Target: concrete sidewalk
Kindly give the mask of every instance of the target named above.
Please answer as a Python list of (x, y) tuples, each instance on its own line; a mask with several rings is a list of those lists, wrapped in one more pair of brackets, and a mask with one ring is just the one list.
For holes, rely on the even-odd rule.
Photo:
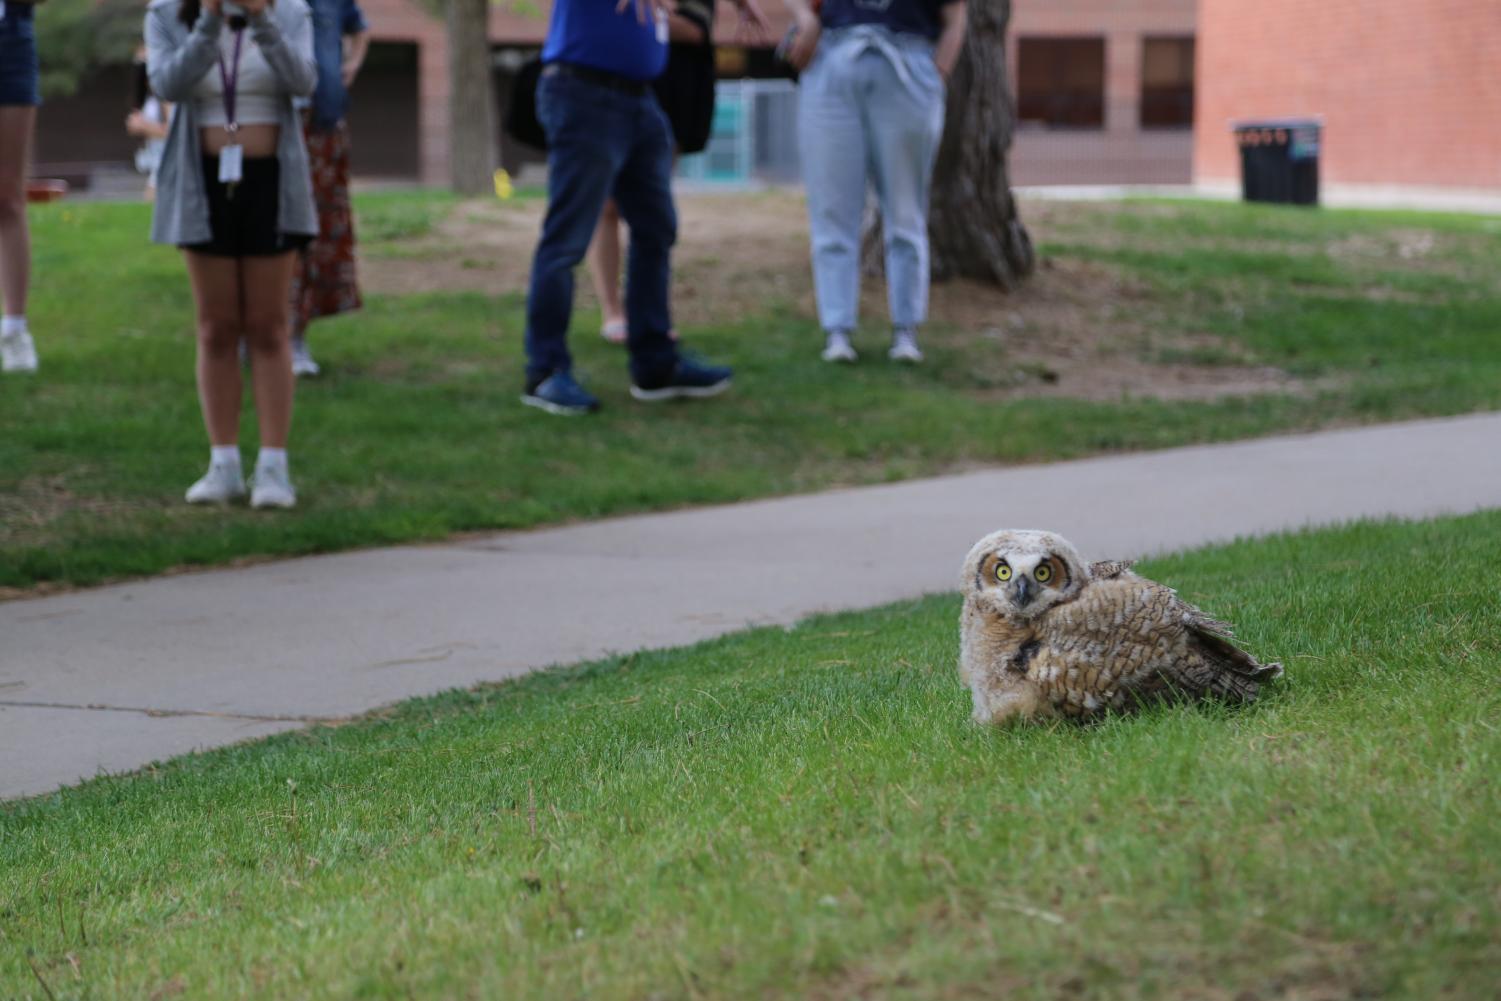
[(975, 539), (1000, 526), (1049, 527), (1071, 538), (1087, 558), (1129, 557), (1276, 530), (1381, 515), (1421, 517), (1501, 506), (1501, 413), (966, 474), (916, 482), (609, 521), (439, 545), (376, 550), (165, 578), (0, 605), (0, 798), (40, 792), (104, 771), (129, 770), (166, 757), (358, 713), (396, 700), (617, 652), (689, 643), (748, 626), (789, 623), (816, 611), (861, 608), (955, 587), (959, 563)]

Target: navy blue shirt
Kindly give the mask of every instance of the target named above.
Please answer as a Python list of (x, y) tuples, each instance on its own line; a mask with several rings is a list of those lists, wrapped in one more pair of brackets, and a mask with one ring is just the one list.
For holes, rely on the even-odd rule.
[(820, 15), (822, 23), (826, 28), (839, 28), (864, 24), (878, 24), (897, 32), (916, 34), (936, 40), (941, 32), (940, 8), (957, 0), (824, 0)]
[(543, 63), (561, 62), (596, 69), (643, 82), (657, 78), (664, 71), (668, 53), (665, 34), (649, 16), (645, 25), (637, 18), (634, 1), (622, 13), (616, 13), (617, 0), (556, 0), (552, 12), (549, 32), (542, 53)]

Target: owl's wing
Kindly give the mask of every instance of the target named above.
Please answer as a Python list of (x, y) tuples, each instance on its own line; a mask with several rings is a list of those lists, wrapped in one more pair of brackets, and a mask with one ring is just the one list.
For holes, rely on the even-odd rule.
[(1090, 564), (1090, 576), (1094, 581), (1118, 578), (1132, 572), (1134, 561), (1098, 561)]
[(1203, 670), (1196, 672), (1205, 682), (1203, 691), (1231, 701), (1251, 701), (1255, 699), (1262, 683), (1282, 676), (1283, 669), (1280, 663), (1262, 665), (1255, 657), (1232, 642), (1233, 629), (1228, 623), (1210, 617), (1172, 592), (1176, 607), (1185, 618), (1192, 645), (1205, 665)]
[(1092, 581), (1075, 601), (1059, 607), (1048, 617), (1051, 641), (1079, 662), (1082, 677), (1092, 678), (1097, 667), (1101, 679), (1094, 686), (1145, 697), (1173, 689), (1194, 697), (1211, 694), (1238, 701), (1254, 698), (1261, 681), (1281, 674), (1280, 665), (1262, 665), (1229, 641), (1230, 627), (1182, 600), (1172, 589), (1131, 573)]

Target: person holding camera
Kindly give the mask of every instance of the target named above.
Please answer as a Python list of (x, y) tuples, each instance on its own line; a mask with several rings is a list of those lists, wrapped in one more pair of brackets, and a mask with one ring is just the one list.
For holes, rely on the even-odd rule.
[(145, 27), (150, 85), (161, 98), (177, 105), (162, 154), (151, 234), (153, 241), (182, 248), (197, 309), (197, 378), (201, 408), (211, 445), (209, 471), (186, 492), (189, 503), (227, 503), (246, 494), (238, 443), (242, 387), (238, 350), (242, 339), (248, 346), (261, 446), (250, 495), (252, 507), (290, 508), (296, 504), (287, 455), (294, 386), (288, 331), (289, 290), (297, 253), (319, 231), (301, 122), (293, 100), (313, 93), (317, 80), (309, 8), (303, 0), (154, 0), (148, 8)]
[(35, 372), (39, 364), (26, 316), (30, 266), (30, 246), (27, 219), (27, 175), (40, 95), (39, 68), (34, 29), (32, 0), (0, 0), (0, 307), (0, 372)]
[(881, 208), (892, 337), (888, 357), (897, 362), (916, 363), (923, 359), (916, 335), (927, 314), (930, 275), (927, 218), (933, 168), (944, 124), (947, 81), (962, 51), (967, 11), (965, 0), (823, 0), (816, 14), (806, 0), (784, 0), (796, 19), (796, 31), (785, 48), (786, 58), (800, 73), (799, 129), (809, 214), (815, 287), (820, 322), (825, 332), (824, 361), (851, 363), (858, 357), (852, 343), (859, 301), (861, 230), (868, 181), (874, 184)]

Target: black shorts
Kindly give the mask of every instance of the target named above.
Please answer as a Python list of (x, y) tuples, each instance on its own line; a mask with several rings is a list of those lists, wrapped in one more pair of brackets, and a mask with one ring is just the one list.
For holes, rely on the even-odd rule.
[(243, 163), (242, 180), (232, 184), (219, 182), (219, 157), (205, 155), (203, 159), (204, 181), (209, 208), (211, 239), (203, 243), (182, 245), (183, 249), (209, 255), (226, 257), (273, 256), (305, 247), (312, 241), (310, 236), (280, 233), (278, 229), (280, 176), (279, 161), (274, 157), (246, 158)]

